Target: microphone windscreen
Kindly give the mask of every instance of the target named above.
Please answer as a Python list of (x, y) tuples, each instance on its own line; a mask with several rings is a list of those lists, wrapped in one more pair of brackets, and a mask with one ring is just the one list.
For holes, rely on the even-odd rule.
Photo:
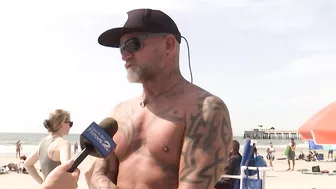
[(112, 117), (108, 117), (104, 119), (99, 123), (99, 125), (108, 135), (109, 133), (109, 136), (113, 137), (117, 131), (118, 129), (118, 125), (117, 121), (113, 118)]

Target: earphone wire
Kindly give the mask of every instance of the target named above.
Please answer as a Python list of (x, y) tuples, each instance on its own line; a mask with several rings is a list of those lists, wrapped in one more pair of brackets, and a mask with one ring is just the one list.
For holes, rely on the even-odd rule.
[(188, 61), (189, 69), (191, 80), (190, 82), (193, 83), (193, 78), (191, 66), (190, 55), (190, 50), (188, 42), (186, 38), (182, 36), (180, 37), (183, 38), (185, 41), (187, 46), (188, 54)]

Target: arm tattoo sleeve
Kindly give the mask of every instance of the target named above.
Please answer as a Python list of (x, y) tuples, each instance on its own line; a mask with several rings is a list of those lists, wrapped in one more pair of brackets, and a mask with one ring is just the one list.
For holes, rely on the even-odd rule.
[(188, 114), (186, 118), (186, 128), (184, 138), (184, 143), (182, 149), (182, 153), (180, 161), (179, 182), (179, 189), (189, 188), (190, 189), (209, 189), (214, 187), (220, 176), (223, 172), (227, 161), (232, 140), (232, 132), (229, 114), (226, 105), (217, 97), (209, 95), (200, 95), (196, 106), (193, 111)]
[(116, 164), (117, 165), (115, 158), (114, 156), (107, 159), (97, 159), (95, 163), (95, 166), (93, 174), (91, 180), (90, 185), (90, 189), (116, 189), (116, 183), (118, 171)]

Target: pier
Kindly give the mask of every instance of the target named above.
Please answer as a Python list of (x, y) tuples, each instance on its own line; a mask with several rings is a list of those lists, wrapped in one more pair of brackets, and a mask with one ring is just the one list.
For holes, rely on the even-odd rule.
[(301, 138), (299, 132), (296, 130), (275, 130), (274, 128), (266, 129), (257, 128), (255, 129), (249, 130), (245, 130), (244, 133), (244, 138), (257, 139), (270, 139), (289, 140), (290, 138), (294, 138), (296, 140), (301, 140)]

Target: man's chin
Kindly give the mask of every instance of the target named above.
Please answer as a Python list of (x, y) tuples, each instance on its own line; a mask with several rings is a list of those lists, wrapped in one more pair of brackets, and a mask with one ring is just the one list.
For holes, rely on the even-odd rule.
[(134, 84), (132, 83), (137, 84), (141, 84), (141, 82), (139, 81), (129, 81), (129, 83), (131, 83)]
[(142, 83), (140, 79), (130, 78), (128, 76), (127, 80), (128, 78), (129, 83)]

